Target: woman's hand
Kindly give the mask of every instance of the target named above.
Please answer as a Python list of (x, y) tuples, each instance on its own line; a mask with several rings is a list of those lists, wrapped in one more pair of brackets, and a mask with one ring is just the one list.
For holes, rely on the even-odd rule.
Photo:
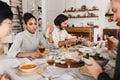
[(31, 53), (30, 57), (34, 59), (38, 58), (42, 58), (43, 57), (42, 53), (40, 53), (39, 49), (38, 51)]
[(90, 65), (85, 64), (85, 66), (87, 69), (87, 70), (91, 75), (92, 76), (97, 80), (98, 76), (102, 71), (102, 69), (100, 65), (92, 58), (90, 56), (89, 60), (93, 63)]

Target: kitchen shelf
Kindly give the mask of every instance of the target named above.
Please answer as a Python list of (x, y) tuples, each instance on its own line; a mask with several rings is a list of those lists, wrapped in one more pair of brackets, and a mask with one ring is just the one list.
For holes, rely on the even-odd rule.
[(67, 17), (70, 18), (98, 18), (100, 16), (81, 16), (79, 17)]
[[(74, 18), (98, 18), (99, 16), (96, 15), (96, 13), (94, 13), (93, 11), (99, 11), (99, 9), (85, 9), (84, 11), (83, 9), (76, 10), (75, 8), (72, 8), (71, 10), (65, 10), (63, 12), (66, 16), (68, 16), (68, 18), (70, 18), (70, 19), (74, 19)], [(92, 11), (92, 12), (91, 12)]]
[(73, 11), (69, 10), (67, 11), (63, 11), (63, 13), (75, 12), (80, 12), (91, 11), (98, 11), (100, 9), (90, 9), (86, 10), (79, 10)]

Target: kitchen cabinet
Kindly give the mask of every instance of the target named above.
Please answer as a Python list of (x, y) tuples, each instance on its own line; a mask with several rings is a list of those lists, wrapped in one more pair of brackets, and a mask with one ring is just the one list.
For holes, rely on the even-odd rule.
[(103, 38), (104, 40), (104, 35), (113, 36), (118, 39), (120, 36), (120, 29), (103, 29)]
[(90, 41), (93, 41), (94, 28), (92, 27), (67, 27), (65, 28), (67, 32), (71, 34), (79, 37), (80, 36), (88, 38)]

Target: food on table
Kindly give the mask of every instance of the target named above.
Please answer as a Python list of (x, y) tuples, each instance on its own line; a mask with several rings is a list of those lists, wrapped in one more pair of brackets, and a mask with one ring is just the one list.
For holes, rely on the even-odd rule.
[(29, 72), (33, 71), (37, 68), (37, 64), (33, 63), (23, 63), (25, 64), (21, 64), (19, 67), (19, 71), (20, 70), (24, 72)]
[(104, 58), (103, 56), (100, 56), (100, 53), (96, 53), (95, 55), (89, 55), (88, 53), (84, 56), (83, 57), (87, 59), (90, 57), (91, 57), (97, 61), (99, 65), (100, 64), (102, 67), (105, 66), (108, 62), (109, 60)]

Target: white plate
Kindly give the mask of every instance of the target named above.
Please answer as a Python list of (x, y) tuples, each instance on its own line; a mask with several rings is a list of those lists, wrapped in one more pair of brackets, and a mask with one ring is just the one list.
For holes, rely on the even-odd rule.
[(79, 48), (79, 52), (80, 51), (84, 53), (89, 53), (94, 51), (92, 49), (87, 47), (82, 47), (84, 48)]

